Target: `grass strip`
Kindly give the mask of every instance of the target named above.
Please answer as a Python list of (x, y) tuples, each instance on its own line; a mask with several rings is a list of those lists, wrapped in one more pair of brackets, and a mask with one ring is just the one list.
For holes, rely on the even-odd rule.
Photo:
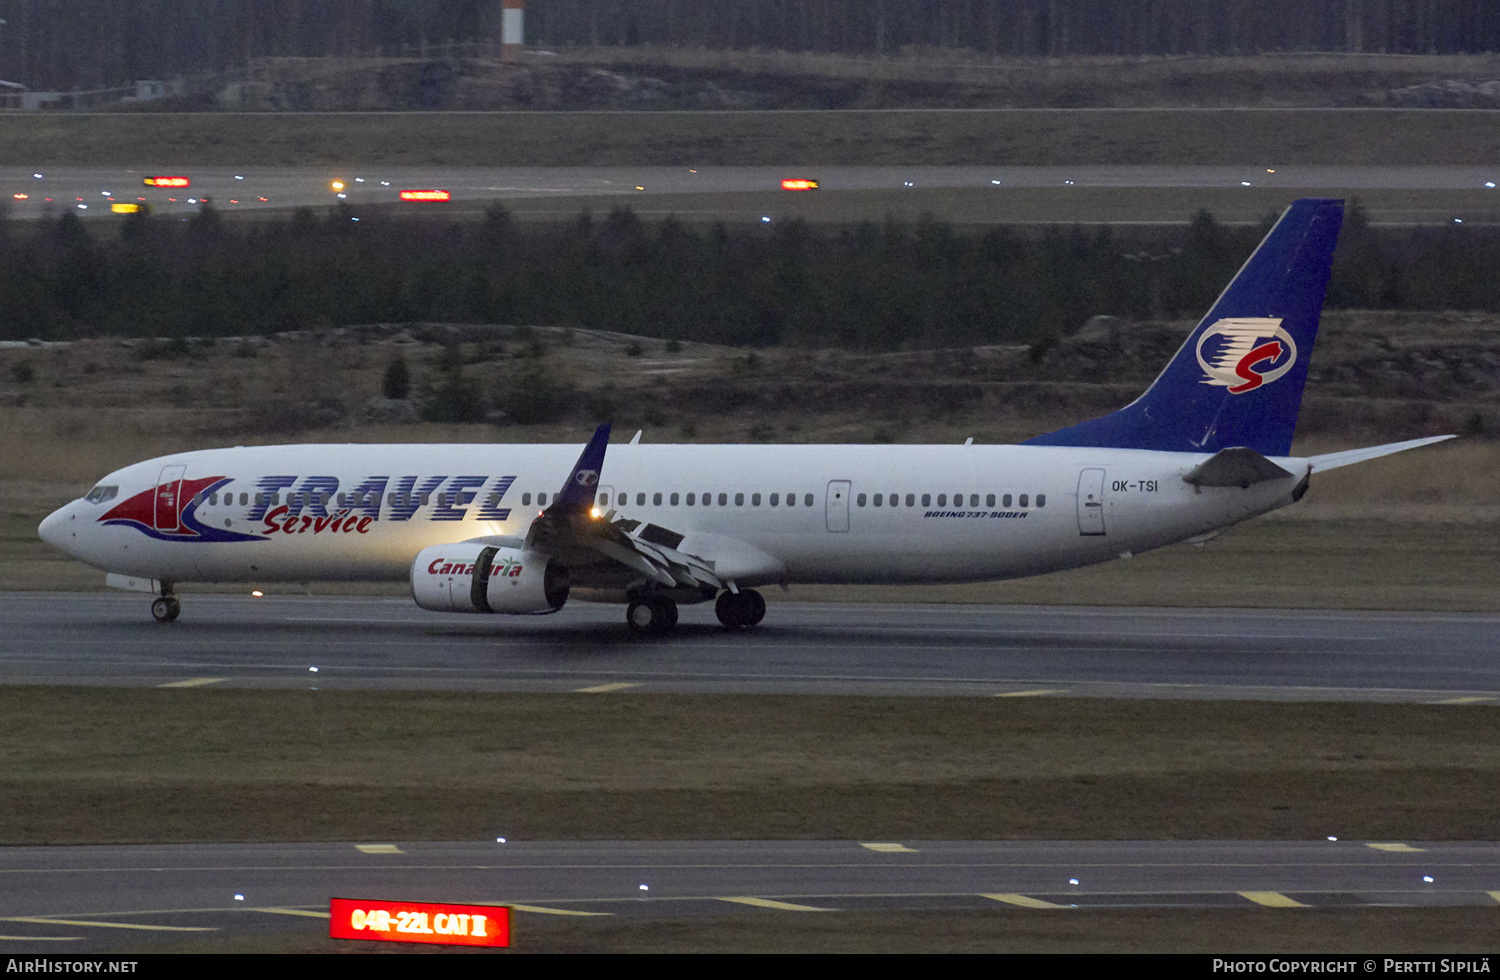
[(1237, 164), (1271, 166), (1303, 163), (1393, 165), (1489, 164), (1500, 154), (1500, 135), (1491, 110), (1146, 109), (986, 110), (965, 111), (590, 112), (228, 114), (0, 114), (0, 164), (8, 166), (135, 166), (167, 169), (218, 166), (436, 166), (779, 165), (796, 166), (938, 164)]
[(0, 691), (0, 844), (447, 839), (1115, 839), (1490, 839), (1500, 798), (1500, 756), (1493, 751), (1494, 711), (1471, 706), (956, 698), (511, 694), (11, 687)]

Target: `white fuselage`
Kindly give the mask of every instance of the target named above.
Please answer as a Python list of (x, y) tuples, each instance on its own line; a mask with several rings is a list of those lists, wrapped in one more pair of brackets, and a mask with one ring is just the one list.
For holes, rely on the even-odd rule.
[[(1134, 450), (1011, 446), (633, 445), (610, 446), (599, 478), (599, 510), (683, 533), (703, 532), (744, 543), (780, 561), (785, 583), (953, 582), (1010, 578), (1081, 566), (1187, 539), (1287, 504), (1310, 469), (1306, 460), (1275, 458), (1292, 476), (1242, 487), (1194, 487), (1182, 477), (1211, 455)], [(300, 445), (196, 451), (141, 462), (109, 474), (99, 486), (119, 488), (108, 500), (76, 499), (50, 516), (40, 528), (45, 540), (106, 571), (165, 581), (405, 580), (416, 552), (426, 547), (490, 536), (524, 538), (533, 519), (568, 477), (580, 450), (574, 445)]]

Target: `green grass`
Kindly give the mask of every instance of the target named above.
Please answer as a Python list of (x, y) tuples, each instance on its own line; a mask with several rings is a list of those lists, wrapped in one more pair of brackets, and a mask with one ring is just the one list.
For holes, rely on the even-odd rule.
[(1500, 798), (1500, 757), (1493, 751), (1494, 709), (1468, 706), (1044, 699), (434, 693), (11, 687), (0, 690), (0, 843), (10, 845), (206, 841), (552, 839), (1320, 839), (1329, 833), (1356, 839), (1489, 839)]
[(1261, 167), (1304, 163), (1394, 165), (1489, 164), (1500, 155), (1500, 133), (1491, 111), (1233, 110), (983, 110), (954, 112), (653, 112), (320, 114), (0, 115), (0, 166), (152, 167), (166, 170), (221, 166), (434, 166), (771, 165), (794, 166), (937, 164), (1241, 164)]

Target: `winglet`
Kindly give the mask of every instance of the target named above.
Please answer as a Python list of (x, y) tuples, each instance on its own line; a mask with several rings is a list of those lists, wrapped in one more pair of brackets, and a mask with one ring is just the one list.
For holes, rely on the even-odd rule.
[(610, 424), (606, 423), (599, 426), (584, 449), (552, 505), (547, 509), (549, 513), (587, 513), (593, 506), (611, 430)]

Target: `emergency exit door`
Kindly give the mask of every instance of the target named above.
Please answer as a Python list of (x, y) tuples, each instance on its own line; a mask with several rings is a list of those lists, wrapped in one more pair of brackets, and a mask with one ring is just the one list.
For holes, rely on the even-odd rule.
[(851, 481), (832, 481), (828, 484), (825, 508), (827, 530), (831, 532), (849, 532), (849, 497)]

